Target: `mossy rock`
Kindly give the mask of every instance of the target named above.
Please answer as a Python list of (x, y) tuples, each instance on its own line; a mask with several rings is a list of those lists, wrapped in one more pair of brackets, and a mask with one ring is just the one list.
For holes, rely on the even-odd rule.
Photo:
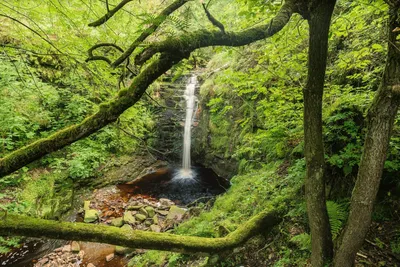
[(141, 222), (145, 221), (147, 217), (145, 215), (141, 214), (136, 214), (135, 217), (137, 219)]
[(124, 225), (124, 219), (121, 217), (113, 219), (112, 218), (111, 225), (116, 227), (120, 227)]
[(148, 217), (153, 217), (155, 215), (155, 211), (153, 207), (149, 206), (145, 207), (146, 212), (147, 210)]
[(135, 217), (134, 217), (130, 211), (126, 211), (124, 214), (123, 221), (130, 224), (134, 224), (136, 221)]
[(115, 253), (120, 255), (124, 255), (132, 253), (134, 250), (134, 249), (126, 247), (118, 246), (116, 246), (115, 249)]
[(89, 223), (94, 222), (99, 218), (99, 213), (98, 211), (93, 209), (90, 209), (85, 211), (84, 220), (85, 223)]

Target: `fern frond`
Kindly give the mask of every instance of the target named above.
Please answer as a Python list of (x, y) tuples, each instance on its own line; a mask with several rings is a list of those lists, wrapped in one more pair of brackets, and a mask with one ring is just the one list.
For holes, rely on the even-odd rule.
[(340, 204), (333, 201), (327, 201), (326, 205), (327, 207), (328, 214), (331, 227), (332, 238), (335, 239), (338, 235), (347, 217), (347, 210), (345, 205), (344, 204)]

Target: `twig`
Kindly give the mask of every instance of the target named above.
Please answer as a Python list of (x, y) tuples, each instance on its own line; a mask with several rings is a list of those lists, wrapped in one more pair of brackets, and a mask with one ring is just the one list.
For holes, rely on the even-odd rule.
[(101, 25), (108, 21), (111, 17), (112, 17), (121, 9), (127, 4), (133, 0), (123, 0), (114, 8), (110, 10), (109, 9), (108, 1), (106, 1), (107, 9), (108, 12), (102, 17), (95, 21), (89, 24), (87, 25), (91, 27), (96, 27)]
[(114, 48), (123, 53), (124, 51), (122, 48), (115, 44), (111, 43), (100, 43), (91, 47), (88, 51), (88, 58), (84, 61), (86, 62), (99, 60), (107, 62), (110, 66), (112, 64), (111, 60), (104, 56), (93, 55), (94, 50), (95, 50), (101, 47), (110, 47)]
[(202, 5), (208, 19), (213, 25), (221, 30), (221, 32), (225, 33), (225, 29), (222, 23), (220, 22), (213, 16), (212, 15), (208, 10), (206, 4), (202, 3)]

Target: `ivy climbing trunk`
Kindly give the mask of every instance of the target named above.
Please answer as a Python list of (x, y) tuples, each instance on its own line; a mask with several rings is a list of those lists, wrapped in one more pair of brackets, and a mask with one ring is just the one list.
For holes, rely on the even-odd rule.
[(307, 84), (303, 91), (304, 101), (304, 128), (305, 144), (306, 174), (305, 185), (307, 208), (309, 223), (311, 231), (312, 251), (311, 262), (313, 267), (318, 267), (323, 266), (326, 261), (331, 259), (333, 255), (333, 246), (328, 215), (326, 207), (325, 190), (325, 166), (322, 133), (322, 101), (327, 58), (328, 44), (328, 37), (331, 19), (336, 0), (324, 0), (322, 1), (315, 1), (310, 7), (308, 20), (309, 24), (309, 32), (308, 75)]
[(396, 40), (400, 33), (394, 29), (400, 26), (400, 0), (390, 1), (388, 56), (382, 81), (380, 87), (368, 112), (367, 118), (368, 120), (367, 133), (357, 179), (352, 196), (349, 216), (347, 224), (338, 244), (334, 260), (334, 267), (349, 267), (354, 265), (356, 254), (363, 244), (366, 235), (369, 229), (374, 204), (378, 190), (389, 144), (391, 133), (400, 102), (400, 41)]

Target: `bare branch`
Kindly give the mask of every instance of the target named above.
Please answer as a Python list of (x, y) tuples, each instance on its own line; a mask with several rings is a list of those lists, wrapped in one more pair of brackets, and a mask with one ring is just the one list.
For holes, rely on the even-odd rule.
[(207, 17), (209, 20), (213, 25), (221, 30), (221, 32), (225, 33), (225, 29), (222, 23), (220, 22), (216, 19), (212, 15), (208, 10), (206, 6), (206, 4), (202, 3), (202, 5)]
[(95, 50), (101, 47), (112, 47), (118, 50), (123, 53), (124, 52), (122, 48), (115, 44), (111, 43), (100, 43), (95, 45), (88, 50), (88, 58), (84, 61), (86, 62), (99, 60), (107, 62), (110, 66), (112, 64), (111, 60), (104, 56), (98, 56), (93, 55), (94, 50)]
[(96, 27), (101, 25), (108, 21), (111, 17), (112, 17), (121, 9), (127, 4), (133, 0), (123, 0), (114, 8), (110, 10), (109, 9), (108, 1), (106, 1), (107, 9), (108, 12), (102, 17), (95, 21), (89, 24), (87, 25), (91, 27)]

